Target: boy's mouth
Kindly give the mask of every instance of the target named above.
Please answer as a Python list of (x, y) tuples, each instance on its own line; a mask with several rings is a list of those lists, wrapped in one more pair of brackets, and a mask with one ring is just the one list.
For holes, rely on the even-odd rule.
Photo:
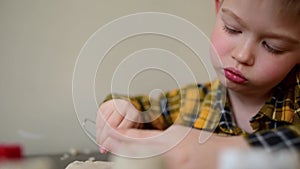
[(230, 67), (229, 68), (225, 68), (224, 70), (224, 74), (227, 79), (235, 83), (242, 84), (246, 83), (248, 81), (242, 73), (238, 70), (234, 68)]

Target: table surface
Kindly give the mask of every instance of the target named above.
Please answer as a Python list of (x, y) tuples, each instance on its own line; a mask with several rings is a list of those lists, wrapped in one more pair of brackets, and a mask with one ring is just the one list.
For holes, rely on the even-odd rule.
[(42, 158), (46, 158), (50, 160), (53, 164), (55, 169), (65, 169), (68, 165), (69, 164), (75, 161), (86, 161), (90, 160), (95, 161), (109, 161), (111, 155), (109, 153), (107, 154), (102, 154), (98, 152), (93, 152), (91, 153), (79, 153), (75, 154), (65, 153), (60, 154), (42, 155), (38, 155), (26, 156), (25, 159)]

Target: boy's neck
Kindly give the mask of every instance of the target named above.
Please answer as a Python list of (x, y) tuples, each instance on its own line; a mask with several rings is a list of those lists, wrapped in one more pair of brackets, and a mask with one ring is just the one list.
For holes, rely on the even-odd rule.
[(254, 131), (253, 130), (249, 123), (250, 118), (257, 114), (262, 107), (270, 96), (270, 94), (254, 95), (244, 94), (238, 93), (234, 91), (228, 90), (228, 96), (230, 100), (231, 108), (235, 117), (235, 119), (237, 123), (237, 125), (245, 131), (250, 133)]

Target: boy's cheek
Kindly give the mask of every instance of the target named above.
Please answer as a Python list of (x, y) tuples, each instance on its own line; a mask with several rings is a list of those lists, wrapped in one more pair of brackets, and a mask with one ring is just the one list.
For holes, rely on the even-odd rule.
[(211, 42), (213, 46), (217, 53), (213, 55), (220, 57), (218, 58), (220, 58), (224, 56), (226, 56), (229, 51), (229, 41), (226, 40), (226, 37), (222, 37), (225, 35), (223, 35), (219, 32), (218, 31), (214, 31), (211, 37)]

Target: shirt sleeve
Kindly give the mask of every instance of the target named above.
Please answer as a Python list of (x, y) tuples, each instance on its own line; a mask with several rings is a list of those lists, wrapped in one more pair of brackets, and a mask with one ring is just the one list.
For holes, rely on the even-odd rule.
[(295, 150), (300, 151), (300, 129), (298, 126), (290, 125), (288, 126), (282, 127), (275, 129), (262, 131), (255, 133), (246, 135), (246, 138), (250, 145), (254, 147), (262, 147), (271, 152), (273, 152), (281, 150)]
[(163, 130), (175, 123), (177, 124), (189, 126), (194, 123), (194, 117), (198, 112), (195, 105), (203, 100), (204, 97), (207, 92), (207, 86), (198, 84), (191, 84), (183, 87), (179, 89), (175, 89), (167, 92), (162, 93), (157, 99), (153, 99), (146, 95), (140, 96), (128, 97), (123, 95), (113, 94), (109, 95), (103, 102), (113, 99), (124, 99), (130, 101), (135, 107), (135, 108), (141, 112), (143, 119), (143, 123), (139, 125), (143, 129), (156, 129)]
[[(180, 96), (179, 91), (181, 90), (177, 89), (176, 89), (169, 92), (166, 92), (162, 94), (157, 98), (150, 98), (150, 96), (146, 95), (131, 96), (129, 97), (124, 95), (116, 94), (111, 94), (106, 97), (103, 102), (114, 99), (121, 99), (126, 100), (132, 103), (132, 104), (141, 114), (143, 123), (139, 124), (139, 128), (144, 129), (154, 129), (163, 130), (167, 128), (173, 124), (174, 123), (174, 119), (172, 118), (176, 118), (178, 114), (177, 113), (172, 106), (178, 106), (176, 105), (171, 105), (169, 101), (175, 98)], [(168, 110), (173, 109), (173, 112)]]

